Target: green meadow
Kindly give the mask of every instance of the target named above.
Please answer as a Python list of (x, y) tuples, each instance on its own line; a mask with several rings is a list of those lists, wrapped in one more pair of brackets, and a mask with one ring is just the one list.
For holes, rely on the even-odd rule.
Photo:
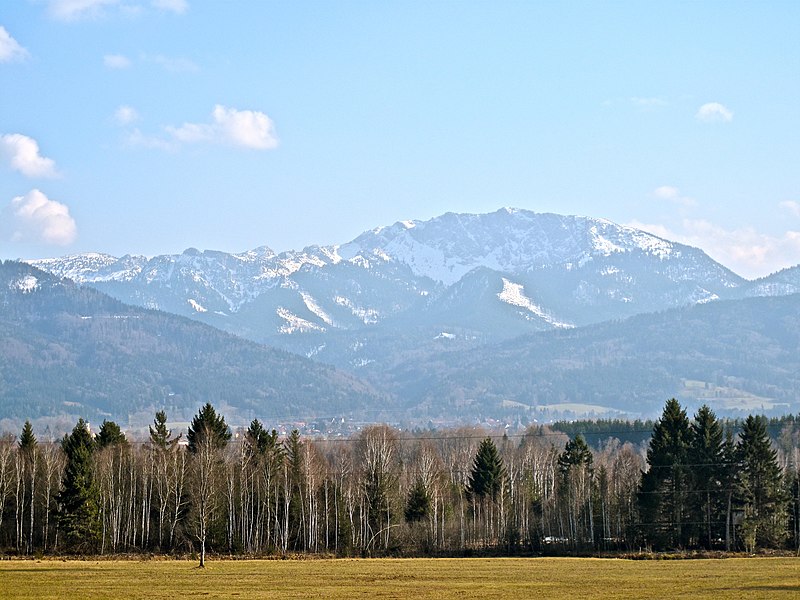
[(149, 560), (145, 561), (17, 560), (0, 562), (0, 598), (6, 600), (85, 599), (230, 598), (414, 598), (546, 598), (551, 600), (598, 598), (690, 598), (694, 599), (747, 598), (800, 598), (800, 558), (741, 558), (681, 560), (639, 560), (570, 558), (492, 558), (488, 559), (404, 559), (210, 560), (205, 569), (198, 569), (195, 562), (172, 560)]

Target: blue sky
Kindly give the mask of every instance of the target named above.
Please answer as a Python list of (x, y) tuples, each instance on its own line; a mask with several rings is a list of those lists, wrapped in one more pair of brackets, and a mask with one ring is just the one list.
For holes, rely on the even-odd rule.
[(504, 206), (606, 218), (698, 246), (739, 274), (754, 278), (800, 262), (800, 2), (202, 2), (198, 0), (22, 0), (0, 4), (0, 258), (32, 258), (98, 250), (116, 255), (175, 253), (188, 247), (238, 251), (266, 245), (277, 251), (348, 241), (364, 230), (406, 219), (427, 219), (446, 212), (490, 212)]

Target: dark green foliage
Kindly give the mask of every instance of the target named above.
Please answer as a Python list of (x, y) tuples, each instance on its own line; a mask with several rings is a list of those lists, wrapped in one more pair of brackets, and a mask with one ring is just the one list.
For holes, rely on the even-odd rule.
[(99, 505), (98, 491), (93, 477), (92, 460), (95, 445), (86, 422), (80, 418), (71, 433), (62, 439), (62, 448), (67, 461), (62, 481), (62, 489), (58, 497), (59, 512), (58, 517), (58, 525), (63, 534), (65, 545), (70, 550), (84, 552), (96, 550), (100, 532)]
[(610, 438), (618, 439), (622, 443), (629, 442), (636, 444), (649, 441), (655, 423), (651, 420), (642, 421), (638, 419), (631, 421), (620, 419), (599, 419), (591, 420), (556, 421), (549, 426), (552, 430), (562, 432), (572, 438), (580, 434), (590, 446), (597, 448)]
[(166, 425), (167, 421), (166, 413), (163, 411), (158, 411), (155, 416), (154, 421), (154, 426), (149, 426), (150, 441), (154, 448), (162, 451), (171, 450), (178, 442), (183, 435), (181, 434), (174, 438), (172, 436), (172, 431), (168, 429)]
[(210, 403), (206, 403), (194, 417), (188, 429), (187, 437), (189, 453), (196, 454), (199, 444), (208, 439), (214, 448), (220, 449), (224, 448), (232, 437), (232, 434), (227, 425), (223, 416), (217, 414), (214, 408)]
[(431, 501), (423, 483), (421, 480), (417, 480), (409, 492), (404, 513), (406, 522), (412, 523), (420, 521), (426, 518), (429, 514)]
[(21, 433), (19, 443), (19, 448), (24, 452), (29, 453), (33, 451), (37, 444), (37, 441), (32, 428), (30, 421), (26, 420)]
[(786, 511), (787, 499), (783, 488), (781, 471), (778, 463), (776, 450), (772, 446), (767, 431), (766, 418), (750, 415), (744, 422), (736, 448), (736, 455), (740, 465), (737, 479), (738, 497), (744, 508), (745, 514), (742, 530), (744, 538), (749, 550), (764, 546), (774, 547), (783, 541), (786, 531)]
[(95, 437), (95, 442), (98, 450), (100, 449), (112, 446), (127, 445), (127, 439), (118, 424), (112, 421), (104, 420), (98, 432)]
[(560, 472), (564, 476), (568, 475), (571, 469), (575, 467), (586, 467), (591, 468), (593, 460), (592, 453), (582, 436), (580, 434), (566, 444), (565, 449), (558, 457), (558, 464)]
[(687, 517), (687, 500), (690, 484), (690, 471), (687, 465), (690, 440), (690, 429), (688, 417), (677, 400), (673, 399), (667, 401), (661, 417), (655, 424), (647, 453), (648, 471), (643, 474), (639, 494), (639, 508), (644, 536), (647, 542), (657, 547), (679, 548), (687, 546), (689, 531), (684, 525)]
[(258, 419), (254, 419), (250, 424), (246, 433), (246, 440), (250, 447), (259, 455), (265, 455), (276, 448), (278, 443), (278, 436), (277, 432), (274, 428), (271, 433), (266, 430)]
[(502, 460), (492, 439), (488, 437), (481, 442), (475, 457), (467, 487), (467, 492), (471, 497), (481, 499), (488, 497), (495, 499), (502, 489), (505, 473)]
[(727, 514), (727, 496), (730, 485), (731, 464), (726, 463), (723, 430), (721, 424), (714, 413), (707, 405), (703, 405), (696, 413), (690, 429), (691, 439), (688, 454), (688, 462), (690, 466), (690, 481), (692, 492), (689, 498), (689, 505), (693, 527), (697, 533), (696, 538), (699, 544), (708, 549), (712, 547), (715, 539), (723, 539), (725, 535), (725, 521)]

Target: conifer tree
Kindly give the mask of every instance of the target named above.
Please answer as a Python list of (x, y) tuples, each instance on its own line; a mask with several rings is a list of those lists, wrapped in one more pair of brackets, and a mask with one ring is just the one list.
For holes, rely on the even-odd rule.
[(150, 442), (154, 448), (161, 450), (170, 450), (176, 445), (182, 436), (180, 433), (177, 437), (172, 438), (172, 430), (167, 429), (167, 419), (165, 411), (158, 411), (155, 416), (154, 421), (154, 426), (149, 427)]
[(676, 548), (686, 546), (688, 539), (688, 531), (684, 526), (687, 510), (687, 496), (690, 474), (687, 462), (690, 439), (689, 419), (677, 400), (673, 398), (667, 401), (661, 417), (655, 424), (647, 453), (648, 471), (643, 473), (638, 500), (642, 529), (646, 541), (660, 547)]
[(752, 551), (757, 547), (780, 545), (784, 539), (786, 531), (786, 509), (787, 499), (783, 488), (781, 471), (778, 463), (776, 450), (772, 448), (767, 431), (765, 418), (750, 415), (744, 422), (736, 449), (739, 466), (737, 486), (739, 498), (744, 508), (745, 515), (741, 528), (748, 550)]
[(190, 453), (195, 454), (202, 438), (208, 436), (213, 448), (220, 449), (224, 448), (232, 437), (232, 434), (227, 425), (223, 416), (217, 414), (214, 408), (210, 403), (206, 403), (194, 417), (188, 429), (187, 435), (188, 447)]
[(123, 445), (127, 445), (127, 439), (118, 424), (113, 421), (104, 420), (98, 432), (95, 437), (96, 448), (99, 450), (110, 446)]
[(728, 467), (725, 463), (723, 433), (722, 427), (715, 414), (707, 405), (703, 405), (697, 412), (690, 427), (691, 435), (688, 457), (690, 468), (692, 492), (689, 498), (689, 504), (692, 514), (692, 520), (698, 533), (697, 541), (706, 548), (710, 550), (714, 539), (722, 537), (725, 513), (726, 515), (724, 484)]
[(411, 523), (421, 521), (427, 517), (430, 509), (431, 502), (424, 484), (419, 477), (409, 492), (404, 513), (406, 522)]
[(467, 488), (468, 493), (473, 497), (481, 499), (487, 496), (494, 499), (502, 489), (505, 472), (501, 458), (494, 443), (491, 438), (486, 437), (481, 443), (475, 456)]
[(592, 501), (594, 482), (592, 465), (593, 461), (592, 453), (582, 436), (578, 433), (573, 440), (568, 441), (563, 452), (558, 456), (557, 463), (561, 477), (560, 482), (560, 502), (573, 546), (577, 547), (581, 541), (587, 539), (594, 541), (594, 518)]
[(205, 566), (206, 546), (212, 522), (216, 516), (218, 505), (219, 472), (221, 468), (223, 450), (232, 436), (223, 416), (218, 414), (210, 403), (206, 403), (194, 417), (187, 432), (188, 450), (193, 456), (192, 501), (196, 527), (195, 531), (200, 545), (200, 568)]
[(62, 449), (66, 457), (66, 465), (62, 482), (62, 490), (58, 497), (59, 510), (58, 519), (59, 528), (63, 533), (67, 548), (76, 551), (91, 551), (96, 549), (100, 531), (99, 506), (98, 491), (94, 481), (92, 466), (94, 443), (87, 424), (83, 419), (79, 419), (71, 433), (62, 439)]
[[(29, 420), (26, 420), (21, 433), (19, 443), (19, 451), (21, 456), (23, 469), (19, 476), (23, 478), (22, 484), (23, 488), (23, 501), (19, 517), (24, 518), (25, 508), (24, 498), (28, 498), (27, 507), (29, 519), (28, 533), (25, 537), (26, 552), (30, 553), (33, 549), (34, 537), (36, 482), (36, 473), (38, 449), (38, 444)], [(22, 529), (21, 521), (18, 526), (21, 533)]]

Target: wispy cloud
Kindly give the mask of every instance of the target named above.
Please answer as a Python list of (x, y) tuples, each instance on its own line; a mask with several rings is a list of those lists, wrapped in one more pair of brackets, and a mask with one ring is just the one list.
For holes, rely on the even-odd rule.
[(665, 200), (685, 207), (690, 207), (696, 205), (696, 203), (694, 199), (688, 196), (681, 194), (679, 189), (673, 186), (664, 185), (657, 188), (653, 191), (653, 196), (661, 200)]
[(155, 136), (146, 135), (138, 129), (133, 129), (125, 140), (128, 146), (156, 149), (166, 151), (173, 151), (177, 150), (178, 146), (176, 142)]
[[(127, 16), (137, 16), (145, 11), (147, 5), (146, 0), (137, 1), (131, 0), (48, 0), (48, 12), (51, 17), (63, 21), (76, 21), (103, 17), (114, 12)], [(159, 11), (171, 12), (175, 14), (185, 14), (189, 8), (188, 0), (150, 0), (149, 5)]]
[(33, 138), (20, 134), (1, 134), (0, 139), (0, 157), (7, 160), (11, 168), (18, 171), (28, 177), (35, 177), (50, 178), (57, 177), (58, 173), (55, 167), (55, 163), (52, 159), (41, 156), (38, 144)]
[(29, 57), (29, 52), (14, 39), (3, 26), (0, 26), (0, 63), (9, 62), (22, 61)]
[(117, 54), (107, 54), (103, 58), (104, 65), (108, 68), (113, 69), (125, 69), (130, 67), (132, 63), (130, 59), (123, 55)]
[(116, 110), (114, 114), (114, 118), (117, 123), (121, 125), (127, 125), (139, 119), (139, 115), (135, 108), (125, 105), (121, 105)]
[(734, 114), (732, 110), (720, 103), (716, 102), (711, 102), (702, 105), (698, 110), (695, 116), (697, 120), (708, 123), (721, 122), (732, 122)]
[(156, 9), (175, 13), (176, 14), (183, 14), (188, 11), (189, 7), (187, 0), (152, 0), (151, 4)]
[(279, 144), (273, 121), (263, 112), (247, 110), (239, 110), (217, 105), (212, 112), (213, 123), (186, 123), (179, 127), (167, 127), (167, 131), (176, 140), (183, 143), (197, 143), (201, 142), (222, 143), (246, 148), (263, 150), (276, 148)]
[(677, 228), (673, 228), (663, 224), (643, 223), (636, 220), (628, 224), (666, 239), (701, 248), (711, 257), (740, 275), (751, 278), (761, 277), (784, 268), (800, 263), (800, 231), (788, 230), (779, 235), (771, 235), (760, 232), (751, 226), (734, 229), (727, 229), (703, 219), (684, 219)]
[(8, 214), (4, 227), (4, 234), (11, 242), (28, 242), (41, 243), (64, 246), (73, 242), (77, 236), (77, 226), (66, 205), (57, 201), (48, 199), (46, 195), (37, 189), (33, 189), (27, 195), (14, 197), (4, 212)]
[(119, 4), (119, 0), (50, 0), (48, 7), (49, 13), (53, 18), (64, 21), (74, 21), (95, 18), (102, 16), (107, 8), (114, 6)]

